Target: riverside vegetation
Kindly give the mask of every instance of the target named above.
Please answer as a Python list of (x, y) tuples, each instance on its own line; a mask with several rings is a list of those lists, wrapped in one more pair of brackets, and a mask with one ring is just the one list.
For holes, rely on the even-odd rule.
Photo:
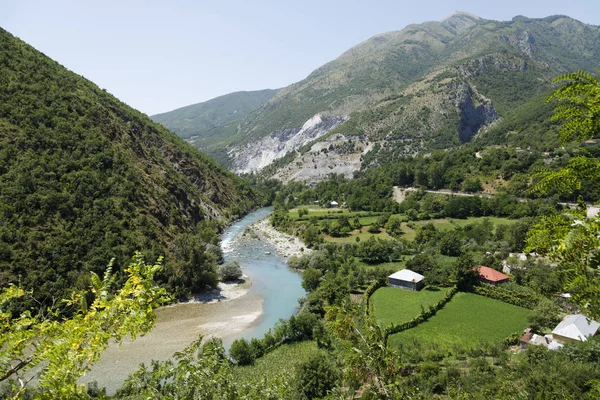
[[(591, 318), (600, 318), (598, 218), (584, 219), (583, 210), (564, 210), (557, 199), (575, 196), (596, 200), (600, 176), (597, 157), (576, 144), (600, 134), (600, 85), (595, 77), (582, 71), (557, 78), (563, 85), (551, 96), (561, 101), (554, 118), (561, 120), (560, 143), (576, 142), (563, 164), (532, 173), (532, 163), (519, 164), (526, 184), (516, 193), (499, 193), (493, 198), (461, 197), (415, 192), (399, 204), (391, 200), (391, 191), (402, 173), (389, 178), (384, 171), (412, 171), (413, 180), (421, 172), (406, 160), (365, 171), (352, 180), (334, 176), (312, 188), (299, 182), (283, 186), (264, 177), (250, 176), (255, 188), (223, 170), (161, 128), (85, 80), (70, 73), (2, 30), (1, 138), (2, 206), (2, 291), (0, 297), (0, 393), (7, 398), (108, 398), (102, 387), (77, 385), (77, 380), (111, 340), (145, 333), (153, 326), (153, 308), (169, 300), (169, 290), (179, 296), (215, 281), (219, 256), (214, 238), (221, 223), (260, 202), (274, 202), (273, 226), (301, 237), (315, 251), (289, 260), (290, 266), (302, 271), (305, 291), (298, 314), (276, 324), (262, 339), (235, 340), (228, 355), (219, 339), (197, 340), (170, 360), (140, 366), (112, 398), (314, 399), (319, 398), (561, 398), (596, 399), (600, 394), (600, 339), (569, 343), (556, 352), (532, 345), (524, 352), (507, 351), (528, 324), (542, 334), (568, 311), (552, 294), (565, 289), (573, 294), (574, 305)], [(408, 293), (410, 310), (395, 315), (386, 309), (385, 276), (404, 266), (423, 272), (432, 292), (439, 290), (440, 296)], [(496, 288), (479, 285), (472, 267), (482, 264), (499, 269), (501, 260), (510, 252), (535, 251), (545, 256), (534, 261), (513, 261), (514, 281)], [(27, 162), (54, 165), (58, 170), (42, 179)], [(345, 201), (349, 210), (311, 209), (317, 199), (322, 204)], [(101, 182), (126, 183), (125, 175), (140, 184), (113, 192)], [(416, 166), (443, 162), (446, 153), (417, 158)], [(100, 278), (99, 258), (115, 256), (115, 265)], [(94, 227), (93, 221), (114, 221), (117, 227), (111, 243), (109, 230)], [(456, 171), (484, 169), (483, 162), (471, 169), (458, 158), (447, 165)], [(84, 158), (109, 148), (117, 161)], [(130, 245), (150, 249), (126, 263)], [(348, 237), (364, 228), (371, 234), (340, 243), (330, 239)], [(39, 385), (32, 385), (25, 371), (39, 367)], [(503, 170), (512, 158), (500, 159), (489, 171)], [(468, 173), (459, 185), (478, 191)], [(68, 142), (78, 122), (82, 124), (78, 141)], [(414, 186), (433, 185), (434, 171)], [(102, 198), (112, 199), (119, 206), (101, 208)], [(473, 150), (467, 145), (447, 154), (468, 154)], [(151, 265), (145, 263), (162, 252), (167, 256)], [(503, 314), (487, 327), (489, 313)], [(525, 192), (532, 198), (522, 202), (517, 196)], [(119, 220), (112, 217), (113, 210), (123, 210)], [(78, 156), (64, 157), (64, 147)], [(37, 287), (33, 278), (49, 285)], [(70, 168), (61, 162), (72, 158)], [(87, 213), (96, 209), (97, 219)]]

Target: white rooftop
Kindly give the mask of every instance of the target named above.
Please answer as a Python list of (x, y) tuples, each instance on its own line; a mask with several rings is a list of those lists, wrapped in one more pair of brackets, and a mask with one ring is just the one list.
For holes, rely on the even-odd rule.
[(569, 338), (575, 340), (586, 341), (588, 336), (593, 336), (600, 327), (600, 323), (592, 320), (588, 320), (588, 318), (580, 314), (568, 315), (558, 324), (552, 332), (554, 334)]
[(424, 279), (424, 276), (410, 270), (406, 269), (405, 269), (396, 272), (387, 277), (389, 278), (396, 279), (406, 281), (418, 283)]

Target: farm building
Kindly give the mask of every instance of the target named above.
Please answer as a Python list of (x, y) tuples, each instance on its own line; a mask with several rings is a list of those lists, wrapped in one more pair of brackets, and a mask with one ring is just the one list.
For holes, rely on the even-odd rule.
[(340, 204), (336, 201), (331, 201), (330, 203), (331, 207), (338, 207), (339, 205)]
[(510, 277), (508, 275), (485, 266), (480, 266), (476, 268), (479, 275), (479, 280), (482, 282), (494, 285), (508, 281)]
[(554, 338), (563, 342), (574, 341), (587, 341), (587, 337), (594, 336), (600, 327), (600, 323), (593, 320), (588, 320), (588, 318), (580, 314), (566, 316), (554, 329), (552, 332)]
[(403, 288), (413, 290), (421, 290), (424, 286), (424, 281), (423, 283), (424, 276), (410, 270), (406, 269), (396, 272), (388, 277), (388, 282), (389, 286)]

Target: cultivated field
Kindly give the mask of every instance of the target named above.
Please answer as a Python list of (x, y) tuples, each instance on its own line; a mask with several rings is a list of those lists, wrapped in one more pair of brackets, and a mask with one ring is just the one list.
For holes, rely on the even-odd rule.
[(441, 300), (450, 288), (445, 288), (433, 290), (426, 288), (420, 291), (414, 291), (388, 287), (382, 287), (373, 294), (370, 301), (374, 309), (377, 322), (380, 326), (384, 327), (393, 323), (400, 323), (405, 322), (419, 315), (423, 308), (427, 308)]
[(283, 373), (293, 373), (296, 366), (308, 360), (313, 355), (320, 351), (314, 341), (305, 341), (283, 345), (255, 361), (253, 365), (240, 367), (236, 367), (234, 373), (237, 381), (248, 383), (256, 383), (266, 378), (271, 379), (276, 376)]
[(388, 344), (394, 347), (399, 347), (403, 344), (407, 345), (416, 342), (425, 347), (434, 346), (451, 350), (454, 346), (469, 347), (477, 346), (484, 342), (496, 342), (505, 338), (511, 334), (524, 329), (527, 325), (526, 319), (530, 311), (526, 309), (481, 296), (469, 293), (457, 293), (449, 303), (428, 320), (411, 329), (390, 336)]

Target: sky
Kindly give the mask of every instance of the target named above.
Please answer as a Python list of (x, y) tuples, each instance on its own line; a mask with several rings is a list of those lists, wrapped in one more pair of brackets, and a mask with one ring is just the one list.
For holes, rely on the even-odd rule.
[(73, 71), (91, 80), (129, 105), (149, 115), (168, 111), (236, 91), (280, 88), (303, 79), (316, 68), (334, 59), (354, 45), (379, 33), (402, 29), (408, 24), (442, 20), (454, 11), (470, 12), (487, 19), (506, 21), (517, 15), (534, 18), (557, 14), (564, 14), (589, 24), (600, 25), (600, 0), (504, 0), (500, 1), (442, 0), (431, 1), (371, 0), (354, 1), (306, 0), (287, 1), (239, 0), (188, 1), (118, 0), (89, 1), (75, 0), (0, 0), (0, 26)]

